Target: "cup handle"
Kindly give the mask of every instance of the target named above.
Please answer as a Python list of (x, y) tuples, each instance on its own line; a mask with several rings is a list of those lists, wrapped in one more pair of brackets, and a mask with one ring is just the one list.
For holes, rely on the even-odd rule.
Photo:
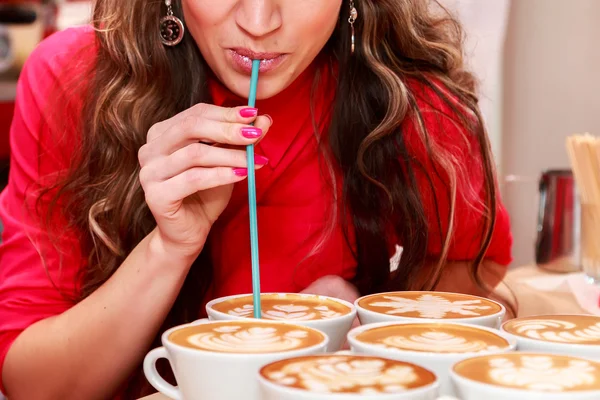
[(178, 388), (170, 384), (164, 380), (157, 370), (156, 363), (159, 359), (164, 358), (168, 360), (168, 356), (165, 347), (160, 347), (149, 352), (144, 359), (143, 367), (145, 375), (150, 384), (158, 391), (172, 399), (177, 400), (184, 400)]

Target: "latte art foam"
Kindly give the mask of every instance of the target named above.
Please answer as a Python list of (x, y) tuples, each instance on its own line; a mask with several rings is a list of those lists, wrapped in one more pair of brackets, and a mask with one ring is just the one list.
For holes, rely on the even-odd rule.
[(465, 378), (493, 385), (536, 392), (562, 392), (600, 390), (600, 363), (568, 356), (546, 355), (531, 353), (516, 353), (488, 356), (469, 359), (457, 364), (453, 369), (457, 374)]
[(429, 292), (397, 292), (393, 293), (377, 294), (363, 298), (358, 304), (363, 308), (372, 311), (385, 314), (406, 317), (434, 319), (447, 319), (470, 318), (493, 315), (503, 311), (500, 305), (486, 299), (462, 294)]
[(189, 348), (224, 353), (265, 353), (282, 352), (314, 346), (324, 341), (325, 337), (317, 331), (297, 326), (273, 323), (234, 321), (224, 321), (222, 322), (209, 323), (183, 328), (172, 333), (169, 338), (172, 342)]
[(348, 393), (367, 394), (398, 393), (432, 384), (436, 379), (433, 373), (420, 367), (411, 364), (374, 357), (325, 355), (321, 356), (304, 357), (280, 361), (263, 368), (261, 375), (268, 380), (276, 384), (316, 393)]
[(510, 333), (520, 336), (532, 339), (558, 343), (562, 343), (600, 345), (600, 318), (594, 316), (572, 315), (565, 315), (563, 316), (533, 317), (519, 319), (507, 322), (504, 326), (504, 330)]
[[(327, 299), (319, 296), (298, 294), (262, 294), (261, 298), (262, 318), (266, 319), (284, 321), (299, 321), (297, 322), (316, 320), (330, 319), (349, 314), (352, 310), (346, 305), (331, 299)], [(252, 295), (231, 298), (214, 304), (211, 307), (216, 311), (237, 317), (253, 317), (254, 308)]]
[(507, 340), (491, 332), (473, 327), (449, 324), (421, 324), (401, 324), (391, 325), (369, 329), (357, 335), (356, 340), (364, 343), (373, 344), (379, 347), (409, 351), (441, 353), (475, 353), (509, 348), (510, 344)]

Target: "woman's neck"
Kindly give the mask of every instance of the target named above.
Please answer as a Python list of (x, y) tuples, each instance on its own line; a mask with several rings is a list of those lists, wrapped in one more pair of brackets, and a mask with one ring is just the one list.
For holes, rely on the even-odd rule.
[[(324, 56), (319, 56), (288, 86), (275, 95), (267, 99), (257, 100), (256, 106), (261, 110), (261, 113), (272, 112), (292, 103), (302, 100), (309, 101), (311, 96), (309, 96), (317, 75), (325, 70)], [(212, 72), (209, 81), (209, 90), (215, 105), (227, 107), (234, 107), (247, 104), (247, 98), (240, 97), (229, 90)]]

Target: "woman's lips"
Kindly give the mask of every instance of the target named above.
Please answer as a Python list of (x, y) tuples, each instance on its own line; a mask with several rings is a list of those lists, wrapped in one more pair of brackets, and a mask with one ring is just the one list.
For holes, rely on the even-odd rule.
[(249, 75), (251, 74), (253, 60), (257, 59), (261, 60), (260, 67), (260, 72), (263, 73), (270, 72), (279, 66), (286, 59), (286, 54), (278, 53), (258, 53), (245, 49), (228, 49), (227, 51), (228, 57), (234, 68), (239, 72)]

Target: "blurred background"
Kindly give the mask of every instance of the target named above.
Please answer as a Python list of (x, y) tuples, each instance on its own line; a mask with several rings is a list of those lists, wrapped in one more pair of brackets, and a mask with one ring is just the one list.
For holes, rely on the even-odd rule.
[(9, 130), (12, 119), (17, 80), (21, 69), (26, 59), (41, 40), (56, 31), (72, 26), (88, 23), (92, 5), (92, 1), (41, 0), (33, 1), (10, 0), (0, 0), (0, 188), (5, 185), (8, 172), (9, 152)]
[[(440, 0), (462, 20), (467, 32), (467, 59), (481, 80), (481, 106), (486, 119), (500, 175), (500, 185), (506, 205), (511, 215), (515, 240), (514, 249), (515, 265), (532, 264), (535, 260), (535, 246), (538, 221), (538, 182), (543, 170), (569, 168), (569, 162), (565, 149), (565, 138), (574, 133), (600, 134), (600, 100), (596, 97), (600, 92), (600, 23), (600, 0)], [(9, 151), (8, 134), (12, 116), (16, 80), (26, 57), (43, 38), (54, 31), (88, 22), (91, 9), (91, 1), (0, 1), (0, 160), (1, 182), (5, 181), (8, 169)]]

